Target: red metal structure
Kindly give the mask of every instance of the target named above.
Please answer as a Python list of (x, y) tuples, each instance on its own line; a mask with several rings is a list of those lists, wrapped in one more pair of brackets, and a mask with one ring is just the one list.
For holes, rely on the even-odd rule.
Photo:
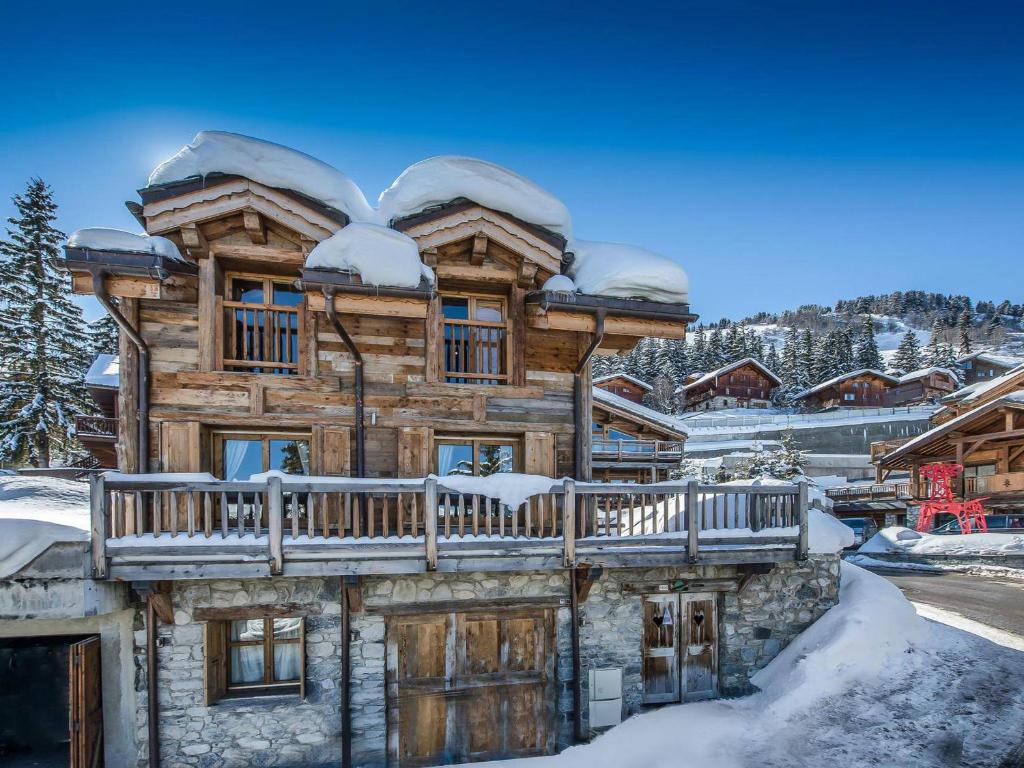
[(953, 478), (962, 473), (964, 468), (961, 464), (937, 464), (921, 466), (920, 474), (930, 482), (929, 500), (921, 505), (916, 528), (917, 532), (929, 532), (934, 526), (936, 514), (947, 513), (955, 516), (959, 524), (961, 533), (968, 534), (978, 531), (987, 533), (987, 525), (984, 514), (983, 499), (973, 499), (969, 501), (959, 502), (955, 500), (952, 486)]

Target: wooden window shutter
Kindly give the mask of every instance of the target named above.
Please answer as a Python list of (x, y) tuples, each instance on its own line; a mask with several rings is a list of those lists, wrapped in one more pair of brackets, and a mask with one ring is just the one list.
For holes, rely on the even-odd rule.
[(554, 434), (547, 432), (526, 432), (524, 436), (524, 471), (528, 474), (537, 474), (551, 477), (555, 476), (555, 467)]
[(198, 472), (202, 470), (201, 426), (199, 422), (188, 421), (184, 422), (163, 422), (160, 429), (161, 451), (161, 465), (166, 472)]
[(425, 427), (404, 427), (399, 430), (398, 443), (398, 476), (404, 478), (425, 477), (430, 471), (432, 430)]
[(217, 701), (226, 694), (227, 682), (227, 622), (221, 621), (209, 621), (205, 623), (203, 640), (204, 652), (204, 705), (209, 706)]

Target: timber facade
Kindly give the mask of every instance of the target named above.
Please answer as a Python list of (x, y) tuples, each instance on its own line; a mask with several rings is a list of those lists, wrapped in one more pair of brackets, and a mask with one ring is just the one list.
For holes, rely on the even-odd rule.
[(774, 390), (782, 383), (777, 375), (753, 358), (746, 358), (724, 366), (685, 383), (678, 390), (682, 397), (684, 411), (708, 411), (732, 408), (769, 408)]
[[(660, 483), (680, 457), (684, 435), (639, 406), (624, 408), (593, 394), (590, 355), (629, 350), (641, 337), (683, 338), (692, 316), (687, 305), (542, 291), (572, 258), (561, 235), (462, 198), (389, 224), (415, 240), (425, 272), (419, 287), (366, 286), (357, 274), (306, 268), (309, 250), (349, 223), (346, 215), (307, 197), (236, 175), (215, 175), (143, 189), (134, 211), (148, 233), (172, 239), (184, 259), (69, 247), (66, 259), (77, 291), (94, 294), (122, 325), (117, 420), (118, 473), (93, 479), (91, 541), (0, 582), (0, 636), (97, 636), (104, 652), (82, 684), (99, 693), (107, 719), (92, 720), (72, 765), (205, 766), (419, 766), (551, 754), (649, 706), (750, 692), (749, 678), (838, 599), (838, 559), (808, 552), (806, 485), (747, 487)], [(527, 474), (525, 498), (510, 499), (479, 480), (510, 472)], [(599, 450), (618, 428), (654, 451)], [(46, 595), (68, 594), (60, 605)]]

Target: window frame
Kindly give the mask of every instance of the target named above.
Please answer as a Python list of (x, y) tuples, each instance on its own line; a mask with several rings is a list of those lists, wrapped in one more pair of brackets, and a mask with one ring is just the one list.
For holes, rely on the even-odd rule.
[(213, 455), (212, 454), (213, 473), (216, 478), (223, 479), (224, 467), (224, 442), (229, 439), (259, 441), (261, 445), (262, 467), (261, 472), (269, 472), (270, 442), (276, 440), (293, 440), (306, 442), (309, 452), (310, 475), (315, 474), (313, 463), (313, 440), (310, 432), (271, 432), (265, 431), (255, 432), (249, 429), (235, 430), (212, 430), (211, 435)]
[(484, 436), (475, 436), (443, 435), (435, 437), (431, 454), (431, 461), (433, 472), (441, 478), (446, 477), (439, 474), (440, 470), (438, 463), (438, 446), (446, 444), (452, 444), (463, 445), (467, 443), (471, 445), (473, 460), (473, 476), (479, 477), (479, 456), (480, 446), (487, 444), (508, 445), (512, 446), (512, 472), (522, 472), (523, 462), (522, 440), (516, 437), (488, 435)]
[[(438, 379), (440, 383), (458, 386), (508, 386), (514, 381), (514, 333), (509, 297), (503, 294), (453, 289), (438, 291), (437, 302), (438, 331), (436, 345), (438, 360)], [(449, 324), (473, 328), (494, 328), (504, 330), (503, 365), (505, 372), (500, 374), (472, 372), (450, 374), (447, 368), (446, 341), (446, 328)], [(476, 314), (475, 309), (479, 301), (500, 303), (501, 307), (502, 321), (487, 321), (451, 319), (444, 316), (444, 302), (446, 298), (467, 299), (467, 314), (470, 319)], [(449, 382), (449, 378), (462, 380)]]
[[(280, 305), (272, 303), (274, 283), (293, 285), (295, 277), (238, 271), (224, 271), (222, 295), (218, 297), (217, 330), (218, 369), (225, 372), (275, 376), (286, 375), (300, 375), (304, 368), (306, 350), (305, 295), (298, 305)], [(294, 312), (296, 316), (296, 355), (294, 363), (272, 362), (261, 366), (258, 361), (250, 361), (228, 357), (229, 333), (228, 323), (234, 324), (234, 311), (242, 308), (252, 308), (256, 311)], [(237, 301), (231, 298), (236, 281), (262, 282), (264, 302), (258, 303)]]
[[(225, 620), (225, 656), (226, 672), (225, 697), (242, 697), (268, 695), (279, 695), (283, 693), (302, 693), (305, 667), (305, 616), (279, 616), (273, 617), (257, 614), (250, 618), (232, 619)], [(263, 646), (263, 683), (231, 683), (231, 651), (235, 648)], [(274, 648), (279, 645), (299, 645), (299, 677), (294, 680), (284, 681), (274, 681)], [(231, 639), (231, 625), (237, 621), (250, 621), (261, 618), (264, 623), (262, 640), (236, 641)], [(299, 619), (299, 637), (278, 640), (273, 637), (273, 621), (285, 619)]]
[[(204, 706), (211, 706), (222, 700), (246, 699), (268, 696), (296, 696), (305, 700), (306, 690), (306, 614), (281, 611), (276, 605), (223, 609), (197, 609), (196, 614), (205, 614), (203, 628)], [(264, 645), (264, 682), (259, 684), (230, 684), (231, 647)], [(273, 682), (273, 650), (275, 645), (297, 645), (299, 676), (294, 680)], [(256, 619), (264, 620), (264, 639), (257, 641), (231, 641), (231, 630), (233, 621), (250, 621)], [(274, 641), (272, 631), (274, 619), (299, 619), (299, 637)]]

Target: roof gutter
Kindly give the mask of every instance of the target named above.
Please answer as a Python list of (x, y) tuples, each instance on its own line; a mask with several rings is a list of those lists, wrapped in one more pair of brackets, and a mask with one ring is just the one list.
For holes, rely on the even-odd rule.
[(698, 316), (691, 313), (688, 305), (663, 304), (645, 300), (611, 298), (551, 291), (534, 291), (525, 296), (525, 303), (538, 305), (542, 311), (562, 311), (593, 314), (601, 310), (608, 316), (633, 317), (648, 319), (691, 323), (697, 320)]

